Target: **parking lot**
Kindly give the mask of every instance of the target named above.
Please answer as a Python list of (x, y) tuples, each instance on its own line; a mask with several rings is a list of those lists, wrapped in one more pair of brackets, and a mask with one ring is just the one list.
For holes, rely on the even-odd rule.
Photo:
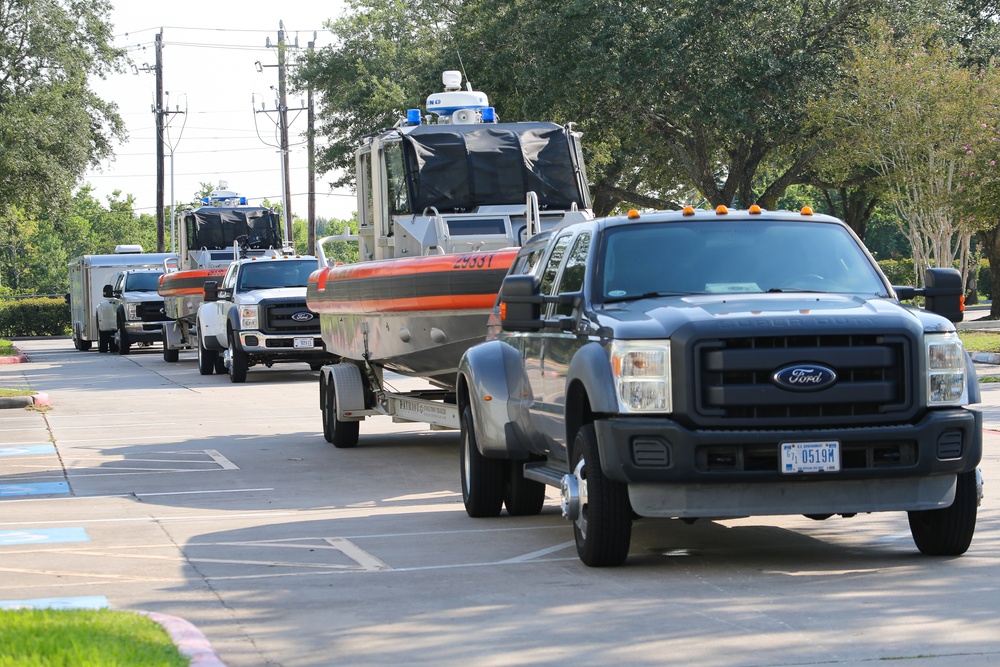
[(51, 396), (51, 408), (0, 410), (0, 585), (5, 603), (45, 599), (58, 604), (160, 612), (185, 618), (204, 632), (229, 667), (357, 665), (840, 665), (892, 660), (894, 665), (1000, 665), (1000, 490), (1000, 385), (986, 385), (985, 490), (976, 536), (968, 553), (961, 558), (927, 558), (916, 553), (903, 512), (815, 522), (804, 517), (754, 518), (712, 522), (638, 521), (629, 558), (623, 568), (589, 569), (577, 560), (571, 526), (561, 518), (554, 489), (541, 516), (469, 519), (462, 505), (457, 434), (378, 418), (365, 421), (357, 449), (335, 449), (321, 437), (317, 374), (301, 364), (250, 370), (246, 384), (231, 384), (226, 376), (200, 376), (193, 353), (183, 353), (178, 363), (165, 363), (158, 347), (124, 356), (75, 351), (67, 338), (18, 341), (31, 362), (0, 366), (0, 387), (28, 387)]

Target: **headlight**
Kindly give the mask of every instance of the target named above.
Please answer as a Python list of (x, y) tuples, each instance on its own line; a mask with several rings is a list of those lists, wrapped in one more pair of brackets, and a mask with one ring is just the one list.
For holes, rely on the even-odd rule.
[(611, 363), (619, 405), (623, 412), (672, 412), (672, 398), (670, 386), (670, 341), (616, 341), (611, 344)]
[(239, 308), (240, 325), (241, 329), (258, 329), (258, 305), (246, 305)]
[(928, 334), (925, 338), (925, 343), (928, 379), (928, 402), (930, 406), (963, 405), (968, 402), (965, 356), (964, 346), (955, 332), (945, 334)]
[(124, 304), (126, 319), (131, 321), (139, 319), (138, 310), (138, 303), (128, 303)]

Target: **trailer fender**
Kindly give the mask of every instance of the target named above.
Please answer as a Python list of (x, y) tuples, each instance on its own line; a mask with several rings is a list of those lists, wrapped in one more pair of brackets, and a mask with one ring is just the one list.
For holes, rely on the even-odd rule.
[(505, 458), (527, 458), (529, 452), (520, 434), (525, 431), (517, 426), (523, 421), (525, 397), (531, 397), (520, 354), (514, 347), (502, 341), (489, 341), (475, 346), (467, 351), (460, 362), (458, 374), (459, 406), (460, 414), (466, 404), (471, 407), (477, 442), (482, 453), (487, 456)]
[[(325, 375), (328, 389), (332, 386), (334, 391), (337, 417), (340, 421), (360, 421), (364, 419), (363, 415), (357, 415), (365, 410), (365, 385), (358, 365), (341, 363), (324, 367), (324, 374), (328, 370), (330, 372)], [(349, 416), (344, 413), (355, 413)]]

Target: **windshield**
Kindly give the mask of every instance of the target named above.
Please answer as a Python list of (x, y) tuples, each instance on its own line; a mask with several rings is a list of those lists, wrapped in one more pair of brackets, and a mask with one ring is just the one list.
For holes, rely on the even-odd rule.
[(309, 275), (317, 269), (317, 260), (286, 260), (274, 259), (247, 263), (242, 267), (236, 291), (242, 292), (257, 289), (288, 287), (303, 287), (307, 285)]
[(692, 221), (688, 222), (626, 225), (607, 229), (602, 247), (603, 259), (599, 264), (598, 285), (604, 301), (620, 301), (656, 295), (693, 294), (726, 294), (776, 292), (816, 292), (885, 295), (886, 290), (877, 272), (862, 249), (845, 228), (828, 223), (765, 220), (739, 221)]
[(125, 291), (149, 291), (153, 292), (157, 291), (159, 284), (159, 280), (163, 272), (145, 272), (143, 273), (132, 273), (127, 275), (125, 283)]

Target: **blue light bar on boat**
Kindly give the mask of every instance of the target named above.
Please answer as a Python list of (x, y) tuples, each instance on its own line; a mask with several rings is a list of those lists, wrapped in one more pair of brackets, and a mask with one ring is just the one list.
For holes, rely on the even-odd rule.
[(481, 112), (481, 118), (483, 123), (495, 123), (496, 121), (495, 109), (492, 107), (484, 107)]
[(407, 115), (406, 119), (408, 125), (420, 125), (422, 121), (421, 120), (421, 113), (419, 109), (407, 109)]

